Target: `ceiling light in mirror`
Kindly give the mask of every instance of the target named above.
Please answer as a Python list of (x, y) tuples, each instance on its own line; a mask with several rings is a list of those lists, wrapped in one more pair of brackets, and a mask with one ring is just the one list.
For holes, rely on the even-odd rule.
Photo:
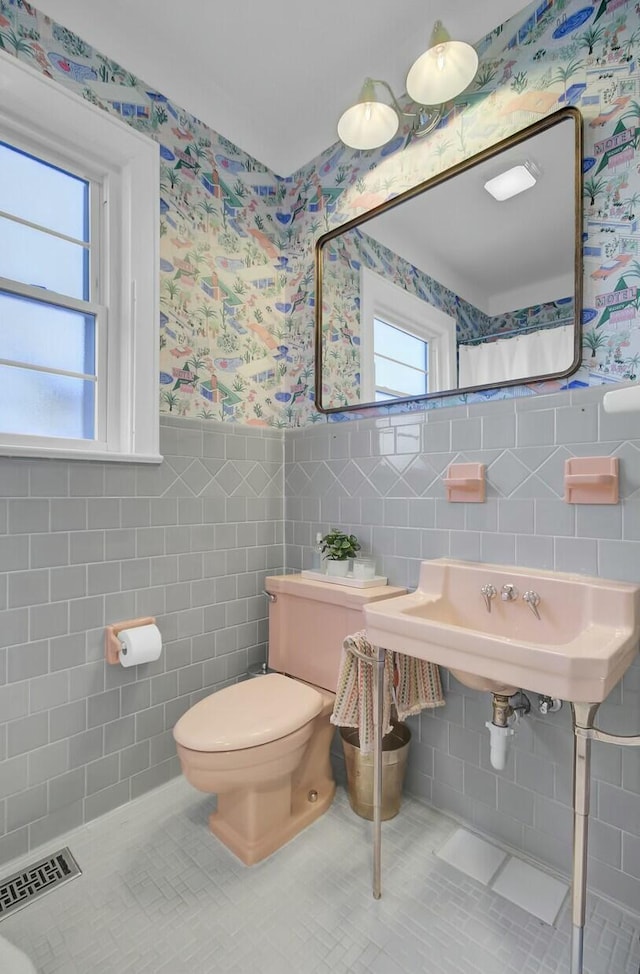
[(485, 190), (495, 199), (500, 202), (505, 201), (533, 187), (537, 181), (532, 167), (528, 164), (518, 164), (484, 183)]

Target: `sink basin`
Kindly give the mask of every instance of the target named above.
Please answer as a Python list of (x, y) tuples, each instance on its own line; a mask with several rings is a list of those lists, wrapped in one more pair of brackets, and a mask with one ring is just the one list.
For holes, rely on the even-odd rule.
[[(564, 573), (460, 561), (444, 558), (422, 562), (418, 589), (413, 593), (364, 606), (367, 630), (372, 643), (447, 667), (464, 683), (475, 688), (510, 694), (519, 687), (575, 702), (602, 702), (626, 671), (637, 653), (640, 621), (640, 585)], [(539, 620), (521, 595), (531, 589), (540, 595)], [(520, 595), (512, 601), (502, 601), (500, 593), (503, 585), (515, 585)], [(481, 587), (491, 583), (497, 591), (488, 613)]]

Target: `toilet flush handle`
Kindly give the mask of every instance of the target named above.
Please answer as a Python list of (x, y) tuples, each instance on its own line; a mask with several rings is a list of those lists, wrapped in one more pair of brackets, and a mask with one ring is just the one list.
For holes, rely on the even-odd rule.
[(274, 594), (269, 592), (265, 589), (264, 591), (263, 589), (263, 594), (268, 598), (271, 603), (275, 603), (277, 600), (277, 595)]

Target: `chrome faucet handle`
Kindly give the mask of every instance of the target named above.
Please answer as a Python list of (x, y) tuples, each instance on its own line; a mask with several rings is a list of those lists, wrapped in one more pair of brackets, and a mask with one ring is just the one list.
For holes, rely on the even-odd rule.
[(481, 587), (481, 593), (484, 598), (487, 611), (491, 614), (491, 600), (497, 596), (497, 591), (494, 585), (490, 584), (486, 584)]
[(512, 584), (504, 584), (501, 589), (501, 600), (507, 602), (516, 600), (519, 596), (519, 592), (516, 586)]
[(541, 618), (538, 610), (538, 606), (541, 600), (539, 594), (533, 590), (528, 590), (523, 595), (523, 599), (528, 605), (538, 620)]

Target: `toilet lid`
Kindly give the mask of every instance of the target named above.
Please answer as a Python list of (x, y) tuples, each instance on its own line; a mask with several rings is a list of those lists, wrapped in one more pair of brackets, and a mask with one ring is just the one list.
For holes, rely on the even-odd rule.
[(269, 674), (256, 679), (250, 679), (215, 692), (197, 703), (179, 719), (174, 729), (174, 739), (183, 747), (198, 751), (221, 751), (245, 749), (274, 741), (294, 732), (314, 718), (321, 711), (323, 702), (321, 694), (311, 687), (280, 674)]

